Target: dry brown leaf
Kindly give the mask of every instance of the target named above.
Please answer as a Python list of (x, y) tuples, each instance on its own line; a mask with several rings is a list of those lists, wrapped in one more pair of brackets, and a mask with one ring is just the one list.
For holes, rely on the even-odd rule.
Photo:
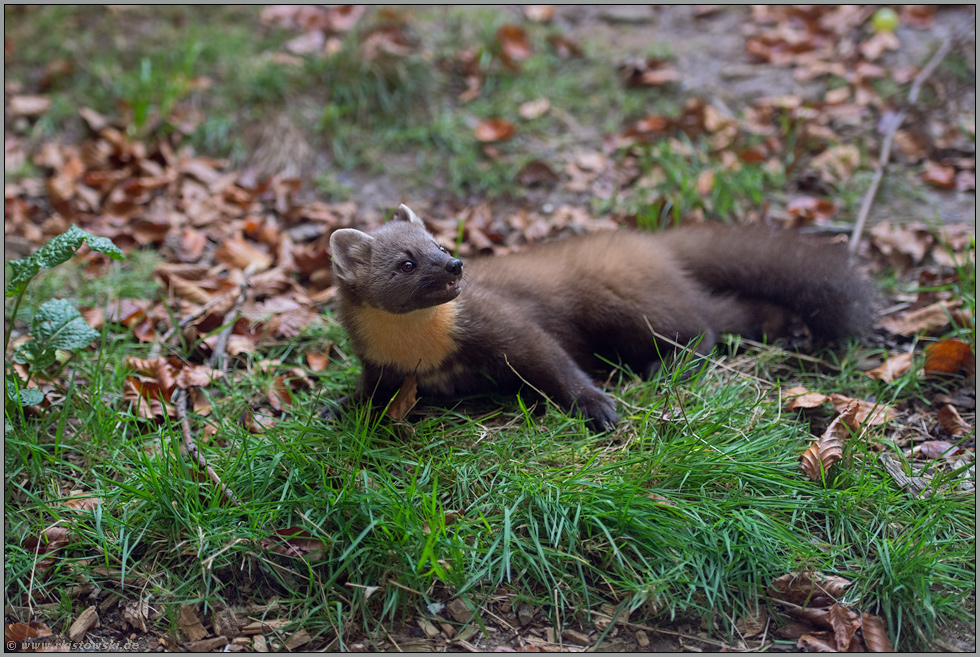
[(827, 611), (827, 622), (832, 628), (837, 645), (839, 651), (846, 651), (851, 644), (852, 639), (857, 631), (861, 626), (861, 616), (857, 613), (838, 603), (831, 606)]
[(814, 221), (826, 221), (832, 218), (836, 211), (836, 207), (834, 203), (827, 199), (820, 199), (808, 196), (798, 196), (791, 200), (787, 206), (787, 213), (797, 221), (793, 225), (802, 225)]
[(680, 76), (677, 70), (671, 67), (668, 60), (653, 57), (649, 58), (628, 57), (619, 68), (621, 78), (627, 87), (657, 87), (679, 80)]
[(417, 402), (417, 379), (415, 375), (408, 375), (405, 378), (396, 396), (387, 409), (387, 413), (392, 419), (399, 420), (404, 418)]
[(943, 330), (950, 325), (950, 315), (961, 306), (961, 302), (956, 300), (947, 300), (938, 302), (922, 308), (892, 315), (885, 317), (879, 322), (879, 326), (894, 334), (910, 337), (918, 333), (931, 333)]
[(554, 5), (524, 5), (523, 12), (526, 18), (533, 22), (544, 23), (548, 23), (552, 21), (554, 17)]
[(241, 236), (233, 236), (222, 243), (215, 251), (215, 258), (232, 268), (243, 270), (247, 269), (251, 264), (253, 271), (258, 272), (268, 269), (272, 263), (272, 257), (267, 253), (248, 243)]
[(565, 36), (556, 34), (552, 34), (547, 37), (548, 42), (554, 49), (557, 56), (562, 59), (567, 59), (573, 57), (581, 57), (583, 52), (579, 44)]
[(706, 169), (701, 171), (698, 177), (696, 186), (699, 196), (704, 197), (709, 196), (714, 186), (714, 172), (710, 169)]
[(797, 386), (789, 389), (784, 392), (784, 398), (787, 399), (786, 404), (787, 410), (805, 409), (816, 408), (828, 401), (829, 397), (821, 393), (812, 392), (804, 387)]
[(937, 413), (937, 418), (941, 427), (953, 437), (958, 437), (970, 433), (973, 428), (963, 419), (952, 405), (946, 403)]
[[(52, 636), (51, 630), (43, 623), (35, 621), (27, 623), (21, 623), (5, 624), (4, 628), (5, 640), (8, 651), (12, 652), (21, 648), (21, 644), (25, 639), (36, 638), (42, 638)], [(10, 644), (15, 644), (12, 648)]]
[(894, 649), (886, 630), (883, 621), (876, 616), (865, 613), (862, 617), (861, 633), (864, 640), (865, 646), (869, 652), (894, 652)]
[(935, 239), (926, 226), (919, 224), (904, 226), (895, 226), (886, 221), (878, 224), (871, 229), (871, 244), (874, 250), (882, 256), (889, 265), (898, 268), (906, 268), (920, 264), (933, 246)]
[(813, 442), (802, 456), (801, 467), (812, 481), (820, 481), (823, 474), (829, 471), (831, 467), (843, 458), (843, 445), (850, 436), (850, 432), (842, 420), (842, 416), (838, 416), (832, 422), (821, 437)]
[(316, 372), (321, 371), (327, 368), (329, 360), (326, 354), (318, 352), (306, 351), (304, 352), (309, 366), (311, 370)]
[(271, 388), (267, 394), (267, 397), (271, 405), (276, 411), (280, 411), (292, 405), (292, 391), (284, 375), (280, 375), (275, 379)]
[(509, 140), (515, 136), (516, 132), (515, 126), (511, 123), (503, 119), (497, 118), (490, 118), (482, 121), (478, 124), (475, 130), (475, 134), (477, 139), (482, 142), (492, 142)]
[(925, 182), (939, 188), (948, 190), (956, 188), (956, 171), (954, 167), (941, 164), (930, 160), (926, 162), (925, 169), (920, 178)]
[(257, 434), (263, 434), (269, 428), (274, 426), (279, 422), (276, 418), (269, 415), (261, 414), (254, 412), (250, 409), (247, 409), (244, 415), (244, 426), (250, 433)]
[(539, 117), (548, 112), (551, 106), (550, 101), (546, 98), (539, 98), (539, 99), (523, 103), (518, 110), (518, 114), (523, 118), (527, 120), (531, 120)]
[(743, 638), (754, 638), (760, 636), (765, 630), (769, 621), (769, 617), (764, 608), (760, 608), (755, 614), (746, 615), (741, 617), (736, 621), (735, 626), (738, 631)]
[[(80, 511), (93, 510), (102, 504), (101, 498), (97, 497), (91, 497), (81, 498), (77, 497), (75, 498), (66, 500), (65, 505), (69, 508)], [(80, 491), (72, 491), (73, 495), (80, 494), (84, 494)]]
[(527, 35), (524, 29), (516, 25), (504, 25), (497, 30), (496, 36), (501, 48), (502, 57), (506, 63), (523, 61), (531, 56), (533, 52), (528, 41)]
[(219, 369), (215, 369), (205, 365), (187, 365), (180, 370), (176, 377), (175, 382), (176, 386), (182, 389), (186, 389), (193, 386), (206, 387), (210, 385), (214, 380), (223, 378), (224, 372)]
[(9, 98), (9, 112), (12, 117), (36, 117), (45, 113), (51, 107), (51, 99), (45, 96), (35, 95), (14, 95)]
[(837, 184), (850, 179), (860, 163), (860, 150), (854, 144), (840, 144), (829, 148), (815, 157), (812, 162), (812, 166), (820, 173), (821, 179), (832, 184)]
[(929, 376), (949, 374), (956, 374), (975, 365), (975, 358), (973, 350), (969, 344), (957, 339), (947, 339), (928, 346), (925, 353), (924, 372)]
[(929, 440), (931, 441), (925, 441), (915, 446), (912, 450), (912, 456), (919, 456), (929, 460), (934, 460), (944, 458), (948, 459), (964, 453), (964, 449), (948, 441)]
[(274, 537), (260, 539), (260, 546), (267, 550), (291, 557), (315, 560), (323, 556), (326, 548), (324, 543), (305, 530), (299, 527), (291, 527), (274, 531)]
[(839, 652), (836, 646), (836, 641), (832, 632), (826, 631), (820, 632), (811, 632), (800, 637), (797, 643), (797, 647), (804, 652)]
[(912, 352), (907, 352), (890, 358), (877, 367), (866, 371), (865, 374), (871, 378), (880, 380), (889, 383), (904, 375), (911, 370), (913, 360), (913, 356)]
[(840, 576), (825, 576), (819, 573), (791, 573), (783, 575), (773, 580), (769, 592), (777, 601), (784, 601), (798, 606), (815, 607), (825, 607), (835, 604), (852, 582)]
[(559, 181), (559, 176), (544, 162), (540, 160), (534, 160), (523, 166), (514, 179), (520, 184), (526, 187), (532, 187), (545, 184), (553, 184)]
[(876, 426), (896, 418), (899, 414), (893, 408), (873, 402), (855, 399), (836, 393), (828, 396), (836, 410), (840, 413), (844, 422), (856, 433), (865, 425)]

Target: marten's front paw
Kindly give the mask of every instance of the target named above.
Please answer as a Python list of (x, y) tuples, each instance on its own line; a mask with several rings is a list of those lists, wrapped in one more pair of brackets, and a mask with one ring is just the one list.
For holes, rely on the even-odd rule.
[(346, 407), (349, 402), (349, 397), (345, 396), (335, 402), (328, 403), (319, 414), (319, 418), (327, 421), (328, 422), (336, 422), (341, 414), (342, 410)]
[(593, 431), (603, 432), (613, 430), (620, 419), (615, 408), (615, 402), (606, 394), (598, 390), (591, 390), (582, 393), (575, 402), (577, 409), (587, 420), (587, 424)]

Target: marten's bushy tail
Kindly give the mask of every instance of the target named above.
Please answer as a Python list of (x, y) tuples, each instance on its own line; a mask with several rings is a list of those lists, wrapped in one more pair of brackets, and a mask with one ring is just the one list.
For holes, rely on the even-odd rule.
[(845, 245), (788, 231), (772, 231), (764, 227), (705, 225), (665, 231), (662, 236), (683, 265), (695, 279), (716, 293), (734, 293), (743, 298), (772, 302), (789, 309), (806, 322), (815, 336), (827, 340), (865, 333), (870, 327), (872, 318), (872, 285), (852, 265)]

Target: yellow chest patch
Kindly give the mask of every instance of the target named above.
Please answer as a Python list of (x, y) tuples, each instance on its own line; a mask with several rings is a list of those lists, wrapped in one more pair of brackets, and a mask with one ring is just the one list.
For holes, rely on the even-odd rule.
[(405, 372), (425, 373), (436, 369), (455, 350), (456, 344), (454, 340), (456, 308), (455, 302), (402, 314), (391, 313), (369, 306), (354, 307), (350, 310), (363, 358), (379, 365), (393, 365)]

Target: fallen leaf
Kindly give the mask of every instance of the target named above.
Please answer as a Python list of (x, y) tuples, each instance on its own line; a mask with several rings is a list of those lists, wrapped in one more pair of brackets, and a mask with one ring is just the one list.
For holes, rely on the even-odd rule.
[(973, 429), (959, 414), (955, 408), (951, 404), (946, 404), (937, 411), (937, 418), (941, 427), (953, 437), (958, 437), (964, 435), (969, 434)]
[(967, 343), (957, 339), (946, 339), (928, 346), (925, 352), (924, 372), (929, 376), (948, 374), (957, 374), (975, 364), (975, 358), (972, 347)]
[(814, 441), (801, 457), (801, 467), (812, 481), (820, 481), (823, 474), (829, 471), (831, 467), (843, 458), (843, 447), (845, 442), (850, 436), (850, 432), (842, 421), (842, 417), (838, 416), (831, 423), (820, 438)]
[(964, 449), (948, 441), (925, 441), (915, 446), (912, 451), (912, 456), (920, 456), (930, 460), (934, 460), (944, 458), (949, 458), (964, 453)]
[(269, 401), (275, 411), (280, 411), (292, 405), (293, 400), (291, 388), (288, 384), (284, 375), (279, 375), (273, 382), (272, 386), (267, 395)]
[(894, 334), (910, 337), (919, 333), (931, 333), (943, 330), (949, 326), (951, 313), (960, 307), (961, 302), (952, 300), (938, 302), (922, 308), (885, 317), (879, 322), (879, 326)]
[(861, 626), (861, 615), (838, 603), (831, 606), (827, 612), (827, 620), (833, 631), (838, 650), (841, 651), (847, 651), (856, 632)]
[(557, 56), (562, 59), (567, 59), (573, 57), (581, 57), (583, 52), (579, 44), (565, 36), (557, 34), (547, 36), (547, 40), (554, 49)]
[(547, 113), (551, 106), (550, 101), (546, 98), (540, 98), (536, 100), (525, 102), (519, 107), (518, 112), (521, 117), (527, 120), (531, 120), (539, 117)]
[(836, 647), (835, 637), (832, 632), (811, 632), (800, 637), (797, 643), (797, 647), (804, 652), (840, 652)]
[(871, 229), (871, 245), (876, 253), (881, 255), (891, 266), (903, 269), (920, 264), (933, 246), (935, 241), (931, 232), (923, 225), (896, 226), (886, 222), (881, 222)]
[(389, 406), (387, 412), (388, 416), (396, 420), (403, 419), (414, 406), (417, 402), (417, 380), (416, 376), (412, 374), (405, 377), (401, 387), (396, 396)]
[(882, 652), (889, 653), (895, 651), (886, 630), (883, 621), (876, 616), (866, 613), (862, 615), (862, 621), (861, 632), (864, 640), (865, 646), (869, 652)]
[(272, 264), (272, 257), (267, 253), (248, 243), (241, 236), (233, 236), (220, 244), (214, 254), (216, 259), (233, 268), (245, 270), (251, 266), (255, 272), (267, 270)]
[(933, 161), (927, 161), (921, 177), (923, 181), (941, 189), (954, 189), (956, 186), (956, 171), (954, 167), (943, 165)]
[(554, 17), (554, 5), (524, 5), (523, 12), (526, 18), (532, 22), (545, 23), (551, 22)]
[[(93, 510), (102, 504), (102, 500), (98, 497), (88, 497), (84, 498), (77, 498), (66, 500), (65, 505), (69, 508), (80, 511)], [(76, 495), (76, 490), (71, 493)], [(78, 491), (79, 495), (82, 491)]]
[(784, 396), (787, 399), (785, 407), (789, 410), (817, 408), (828, 401), (829, 397), (821, 393), (812, 392), (803, 387), (798, 386), (789, 389), (785, 391)]
[(877, 426), (894, 419), (899, 415), (896, 410), (891, 407), (874, 402), (854, 399), (834, 392), (829, 398), (836, 410), (841, 413), (842, 419), (853, 431), (858, 432), (864, 425)]
[(523, 186), (528, 187), (533, 187), (546, 184), (550, 185), (558, 182), (559, 178), (557, 174), (544, 162), (540, 160), (534, 160), (524, 165), (518, 172), (515, 177), (516, 181)]
[(490, 118), (482, 121), (478, 124), (475, 130), (475, 134), (477, 139), (482, 142), (492, 142), (509, 140), (515, 136), (516, 132), (515, 126), (511, 123), (503, 119), (497, 118)]
[(822, 198), (816, 198), (808, 196), (798, 196), (790, 201), (787, 207), (787, 211), (790, 216), (799, 220), (796, 225), (801, 225), (813, 221), (826, 221), (831, 219), (834, 215), (836, 211), (836, 207), (834, 203), (828, 199)]
[(264, 538), (260, 540), (260, 545), (265, 549), (287, 556), (295, 558), (304, 558), (310, 560), (317, 560), (325, 553), (325, 544), (320, 540), (315, 538), (307, 531), (298, 527), (290, 527), (274, 531), (274, 538)]
[(9, 112), (12, 117), (36, 117), (45, 113), (51, 107), (51, 99), (45, 96), (35, 95), (15, 95), (9, 98)]
[(799, 606), (814, 607), (826, 607), (837, 602), (852, 582), (845, 578), (838, 576), (826, 576), (819, 573), (805, 573), (791, 573), (780, 576), (772, 581), (769, 592), (776, 600), (785, 601)]
[(306, 356), (307, 362), (311, 370), (315, 372), (322, 371), (328, 367), (329, 360), (326, 354), (317, 352), (305, 351), (304, 354)]
[(877, 367), (866, 371), (865, 374), (871, 378), (881, 380), (889, 384), (910, 371), (913, 363), (913, 356), (912, 352), (907, 352), (890, 358)]
[(699, 196), (704, 197), (709, 196), (714, 186), (714, 172), (710, 169), (706, 169), (701, 171), (697, 179), (696, 185)]
[(532, 50), (528, 41), (526, 31), (518, 25), (503, 25), (497, 30), (496, 35), (505, 62), (517, 62), (524, 61), (532, 55)]

